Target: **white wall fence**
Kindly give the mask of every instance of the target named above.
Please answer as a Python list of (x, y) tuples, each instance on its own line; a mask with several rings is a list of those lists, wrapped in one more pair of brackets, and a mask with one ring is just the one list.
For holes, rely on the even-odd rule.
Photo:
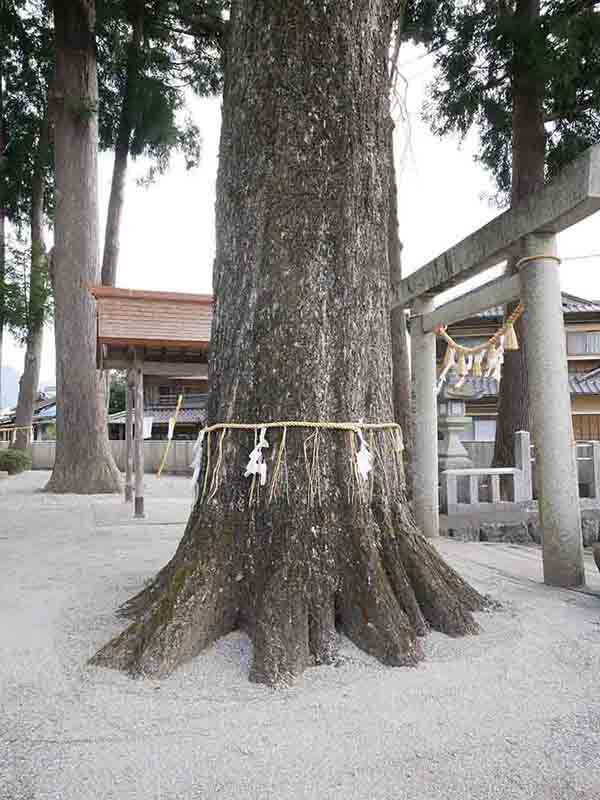
[[(190, 465), (192, 458), (192, 449), (195, 441), (187, 440), (172, 440), (165, 466), (163, 471), (173, 473), (191, 473)], [(31, 445), (32, 469), (48, 470), (53, 468), (55, 455), (55, 441), (36, 441)], [(167, 444), (167, 440), (146, 440), (144, 444), (144, 456), (145, 472), (150, 473), (157, 472)], [(111, 440), (110, 442), (114, 458), (118, 467), (121, 471), (125, 471), (125, 441), (119, 440)]]

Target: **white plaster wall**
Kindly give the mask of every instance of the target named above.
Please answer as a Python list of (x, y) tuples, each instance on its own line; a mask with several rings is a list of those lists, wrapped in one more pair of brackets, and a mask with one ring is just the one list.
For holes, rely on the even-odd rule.
[[(189, 467), (192, 457), (193, 441), (183, 441), (173, 440), (165, 464), (164, 471), (174, 473), (186, 473), (191, 472)], [(44, 470), (53, 469), (55, 454), (55, 441), (37, 441), (32, 444), (32, 468), (36, 470)], [(156, 473), (166, 448), (167, 441), (145, 441), (144, 446), (145, 473)], [(111, 440), (110, 444), (117, 466), (122, 472), (125, 468), (125, 442), (120, 440)]]

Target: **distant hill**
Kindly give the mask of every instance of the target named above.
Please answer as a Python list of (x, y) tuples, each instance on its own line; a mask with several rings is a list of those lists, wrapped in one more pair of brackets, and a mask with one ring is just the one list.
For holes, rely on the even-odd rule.
[(2, 367), (1, 395), (0, 400), (0, 410), (9, 407), (13, 407), (17, 404), (19, 374), (15, 368), (7, 365)]

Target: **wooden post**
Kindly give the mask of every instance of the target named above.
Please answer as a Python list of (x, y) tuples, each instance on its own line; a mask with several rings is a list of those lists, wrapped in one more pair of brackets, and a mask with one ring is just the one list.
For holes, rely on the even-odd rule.
[(144, 407), (143, 382), (143, 364), (136, 353), (134, 358), (135, 392), (135, 437), (134, 452), (135, 474), (135, 495), (134, 514), (135, 518), (142, 518), (145, 516), (144, 509), (144, 444), (143, 431)]
[(126, 446), (125, 459), (125, 502), (131, 502), (133, 498), (133, 420), (135, 374), (133, 369), (129, 369), (127, 373), (126, 402), (126, 412), (125, 435)]

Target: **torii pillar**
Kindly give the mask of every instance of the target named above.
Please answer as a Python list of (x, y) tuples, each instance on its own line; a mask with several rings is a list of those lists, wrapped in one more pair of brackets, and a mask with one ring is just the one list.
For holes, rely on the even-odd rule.
[(554, 586), (575, 587), (585, 584), (581, 522), (568, 376), (567, 355), (558, 260), (556, 256), (556, 237), (552, 234), (533, 234), (523, 238), (523, 257), (520, 271), (521, 295), (528, 315), (526, 356), (533, 439), (535, 447), (539, 494), (539, 513), (542, 536), (544, 582)]
[(436, 380), (436, 333), (424, 331), (422, 323), (423, 315), (434, 310), (434, 295), (425, 294), (415, 300), (412, 311), (411, 340), (411, 354), (413, 385), (415, 397), (414, 432), (415, 444), (412, 456), (414, 514), (417, 526), (427, 538), (436, 538), (439, 534), (438, 447)]

